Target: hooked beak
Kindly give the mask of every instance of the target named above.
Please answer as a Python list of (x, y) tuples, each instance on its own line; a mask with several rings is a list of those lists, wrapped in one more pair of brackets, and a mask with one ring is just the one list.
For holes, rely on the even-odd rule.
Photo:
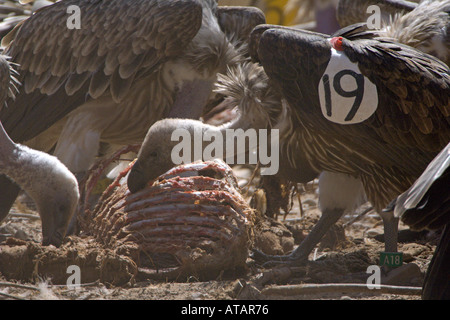
[(61, 232), (56, 231), (55, 232), (48, 236), (43, 236), (43, 238), (42, 245), (45, 246), (53, 245), (56, 247), (60, 247), (63, 241), (64, 236), (60, 233)]
[(62, 243), (65, 233), (65, 228), (57, 228), (55, 225), (54, 217), (47, 213), (45, 216), (41, 214), (42, 226), (42, 234), (43, 238), (42, 241), (42, 245), (45, 246), (53, 245), (58, 248)]
[(129, 174), (127, 182), (128, 188), (132, 194), (144, 189), (148, 181), (145, 177), (143, 169), (139, 161), (136, 161), (133, 166)]

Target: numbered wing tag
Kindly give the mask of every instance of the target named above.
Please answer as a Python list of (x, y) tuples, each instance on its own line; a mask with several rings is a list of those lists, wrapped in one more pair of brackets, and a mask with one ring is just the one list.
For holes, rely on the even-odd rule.
[(331, 58), (323, 76), (320, 81), (318, 89), (321, 109), (325, 118), (335, 123), (342, 124), (356, 124), (364, 121), (374, 114), (378, 106), (378, 100), (377, 87), (367, 78), (362, 75), (357, 65), (349, 60), (345, 54), (332, 48)]

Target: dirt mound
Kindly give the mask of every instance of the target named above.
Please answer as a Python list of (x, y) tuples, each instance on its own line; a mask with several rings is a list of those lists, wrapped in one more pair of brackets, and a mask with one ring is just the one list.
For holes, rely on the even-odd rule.
[(31, 242), (20, 241), (8, 242), (6, 246), (2, 246), (0, 253), (0, 273), (8, 280), (18, 280), (28, 282), (33, 282), (47, 280), (54, 284), (61, 285), (65, 285), (71, 274), (68, 270), (69, 266), (74, 265), (80, 268), (81, 283), (89, 283), (97, 281), (108, 284), (119, 286), (134, 282), (134, 279), (137, 273), (137, 266), (135, 262), (127, 256), (118, 254), (110, 249), (99, 248), (98, 243), (91, 238), (86, 238), (70, 237), (59, 249), (52, 246), (44, 246)]

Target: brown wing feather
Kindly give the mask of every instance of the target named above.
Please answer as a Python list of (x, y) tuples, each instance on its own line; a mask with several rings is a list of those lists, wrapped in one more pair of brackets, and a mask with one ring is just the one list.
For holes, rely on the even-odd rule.
[[(116, 102), (120, 102), (133, 84), (143, 74), (147, 75), (157, 69), (162, 62), (181, 53), (198, 31), (202, 22), (202, 4), (197, 0), (112, 0), (108, 1), (86, 0), (69, 0), (56, 3), (39, 11), (13, 30), (6, 52), (16, 62), (20, 65), (20, 80), (24, 85), (14, 106), (0, 115), (7, 131), (18, 142), (29, 139), (43, 131), (87, 99), (96, 98), (104, 94), (111, 94)], [(66, 24), (69, 16), (66, 9), (71, 5), (77, 5), (81, 11), (81, 29), (69, 29)], [(42, 120), (33, 124), (36, 115)]]
[(219, 24), (222, 30), (229, 38), (237, 40), (240, 42), (247, 42), (251, 31), (257, 26), (266, 23), (265, 15), (261, 10), (255, 7), (224, 6), (226, 7), (218, 7), (217, 14)]
[(10, 89), (10, 67), (9, 63), (4, 56), (0, 55), (0, 110), (3, 108)]
[(307, 145), (303, 142), (302, 146), (315, 170), (325, 170), (360, 175), (367, 187), (366, 191), (377, 208), (382, 208), (390, 202), (392, 198), (407, 189), (431, 160), (450, 140), (449, 98), (450, 94), (450, 75), (448, 67), (433, 57), (403, 45), (367, 39), (359, 40), (353, 35), (353, 41), (344, 40), (345, 53), (354, 62), (358, 62), (361, 72), (378, 86), (379, 105), (377, 111), (367, 120), (359, 124), (343, 125), (330, 122), (322, 114), (319, 101), (318, 86), (330, 58), (331, 45), (326, 36), (298, 30), (274, 27), (254, 38), (259, 41), (257, 57), (263, 65), (268, 75), (280, 88), (292, 109), (297, 113), (297, 128), (313, 142)]
[[(450, 70), (443, 62), (431, 56), (401, 44), (376, 40), (344, 41), (344, 50), (351, 61), (357, 62), (362, 73), (378, 86), (380, 100), (377, 114), (385, 116), (381, 118), (382, 127), (374, 128), (379, 135), (380, 130), (387, 130), (392, 131), (394, 135), (402, 135), (411, 134), (406, 137), (408, 147), (436, 153), (440, 151), (450, 139)], [(389, 143), (396, 144), (405, 144), (398, 140), (390, 140)], [(386, 121), (392, 121), (391, 125)], [(370, 121), (366, 125), (371, 126)]]

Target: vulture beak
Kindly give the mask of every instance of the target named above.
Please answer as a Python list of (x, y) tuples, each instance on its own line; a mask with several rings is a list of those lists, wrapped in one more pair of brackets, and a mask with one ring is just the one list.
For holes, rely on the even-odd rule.
[(42, 234), (43, 236), (42, 245), (46, 246), (53, 245), (56, 247), (60, 247), (66, 235), (68, 228), (69, 222), (74, 215), (74, 210), (69, 210), (62, 212), (55, 212), (53, 209), (55, 205), (52, 201), (51, 203), (44, 205), (42, 210), (39, 210), (40, 212), (42, 223)]
[(43, 238), (42, 245), (45, 246), (53, 245), (56, 247), (60, 247), (63, 241), (64, 236), (57, 230), (56, 231), (49, 235), (44, 235)]
[(145, 177), (144, 171), (139, 161), (136, 161), (133, 166), (129, 174), (127, 182), (128, 188), (132, 194), (144, 189), (148, 181)]
[(45, 213), (41, 213), (42, 225), (42, 232), (43, 236), (42, 245), (45, 246), (53, 245), (58, 248), (62, 243), (65, 233), (65, 228), (57, 228), (55, 225), (54, 217), (50, 211), (45, 211)]

